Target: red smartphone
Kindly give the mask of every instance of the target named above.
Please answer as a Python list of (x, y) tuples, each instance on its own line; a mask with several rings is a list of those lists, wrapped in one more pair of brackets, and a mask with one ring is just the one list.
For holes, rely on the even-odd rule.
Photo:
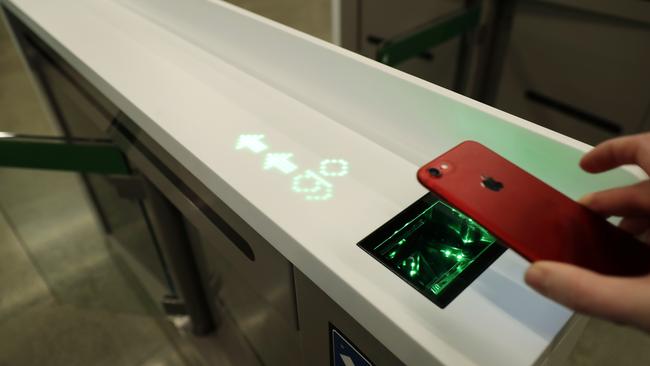
[(465, 141), (422, 167), (417, 174), (420, 183), (472, 218), (508, 246), (530, 261), (549, 260), (569, 263), (605, 274), (614, 275), (640, 275), (650, 273), (650, 247), (587, 208), (581, 205), (486, 147), (474, 141)]

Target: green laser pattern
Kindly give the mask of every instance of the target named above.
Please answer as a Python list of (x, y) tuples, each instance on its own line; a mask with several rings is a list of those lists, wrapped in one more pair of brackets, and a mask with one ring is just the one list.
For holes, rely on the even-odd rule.
[(443, 292), (474, 261), (491, 245), (496, 242), (496, 238), (466, 215), (442, 201), (436, 201), (372, 249), (383, 261), (417, 287), (437, 295)]

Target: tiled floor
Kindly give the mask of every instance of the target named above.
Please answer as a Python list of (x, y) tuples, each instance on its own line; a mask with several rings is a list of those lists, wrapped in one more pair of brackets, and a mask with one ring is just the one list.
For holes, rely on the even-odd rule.
[[(188, 345), (178, 341), (175, 335), (141, 294), (141, 289), (132, 285), (115, 262), (78, 177), (74, 174), (0, 168), (0, 341), (0, 365), (182, 365), (203, 363), (190, 351), (183, 351)], [(4, 28), (0, 26), (0, 131), (56, 135), (57, 131), (38, 99), (20, 61), (11, 46)], [(650, 365), (650, 337), (640, 332), (593, 318), (565, 365)], [(322, 38), (329, 39), (329, 0), (232, 0), (236, 4)]]

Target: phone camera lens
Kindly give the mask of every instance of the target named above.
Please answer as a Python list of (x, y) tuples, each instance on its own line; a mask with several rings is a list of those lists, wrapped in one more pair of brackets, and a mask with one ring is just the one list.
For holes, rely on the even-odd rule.
[(440, 177), (442, 174), (439, 169), (433, 167), (428, 169), (429, 174), (434, 177)]

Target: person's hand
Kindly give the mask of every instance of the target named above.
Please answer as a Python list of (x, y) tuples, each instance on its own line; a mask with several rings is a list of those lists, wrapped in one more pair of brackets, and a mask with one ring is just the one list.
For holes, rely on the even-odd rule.
[[(562, 304), (579, 312), (635, 326), (650, 332), (650, 274), (642, 277), (622, 277), (606, 276), (569, 264), (547, 261), (534, 262), (525, 274), (525, 282), (540, 293)], [(650, 180), (646, 180), (632, 185), (589, 194), (581, 199), (581, 203), (604, 216), (622, 216), (620, 227), (636, 236), (643, 235), (646, 242), (650, 243), (650, 239), (647, 234), (650, 228)], [(650, 175), (650, 133), (636, 135), (609, 140), (597, 146), (583, 157), (579, 165), (589, 173), (600, 173), (625, 164), (636, 164)]]

